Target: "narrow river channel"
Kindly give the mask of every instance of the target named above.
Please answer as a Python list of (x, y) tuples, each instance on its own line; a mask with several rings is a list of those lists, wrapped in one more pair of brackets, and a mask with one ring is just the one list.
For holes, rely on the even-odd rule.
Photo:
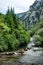
[(39, 47), (31, 47), (34, 46), (33, 39), (31, 37), (30, 43), (26, 46), (29, 48), (31, 48), (26, 51), (24, 51), (23, 55), (19, 56), (13, 56), (15, 55), (11, 56), (5, 57), (3, 55), (2, 59), (0, 56), (0, 65), (43, 65), (43, 48)]

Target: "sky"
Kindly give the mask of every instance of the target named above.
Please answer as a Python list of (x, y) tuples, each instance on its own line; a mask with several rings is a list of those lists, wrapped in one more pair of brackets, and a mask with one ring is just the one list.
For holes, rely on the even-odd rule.
[(0, 0), (0, 12), (5, 13), (6, 13), (6, 12), (9, 6), (10, 9), (11, 7), (14, 8), (15, 12), (15, 13), (19, 13), (23, 12), (28, 11), (28, 10), (31, 4), (32, 5), (33, 4), (35, 0)]

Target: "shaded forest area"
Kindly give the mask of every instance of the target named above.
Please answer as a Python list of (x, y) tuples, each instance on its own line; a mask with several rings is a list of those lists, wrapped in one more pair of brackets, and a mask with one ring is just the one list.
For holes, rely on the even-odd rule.
[(17, 49), (23, 46), (27, 45), (28, 41), (29, 43), (30, 38), (30, 34), (28, 30), (24, 28), (23, 24), (22, 24), (16, 16), (14, 12), (14, 9), (11, 8), (10, 10), (9, 7), (6, 14), (4, 14), (0, 13), (0, 52), (5, 51), (12, 51)]

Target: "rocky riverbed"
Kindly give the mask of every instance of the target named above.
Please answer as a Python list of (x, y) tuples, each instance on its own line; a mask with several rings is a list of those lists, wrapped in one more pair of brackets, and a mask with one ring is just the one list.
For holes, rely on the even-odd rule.
[[(34, 43), (32, 42), (32, 38), (30, 44), (28, 44), (27, 48), (18, 50), (17, 52), (12, 52), (2, 53), (0, 56), (0, 65), (43, 65), (43, 48), (39, 47), (34, 47)], [(13, 54), (12, 55), (12, 53), (13, 53)]]
[[(4, 55), (2, 57), (0, 57), (0, 65), (43, 65), (43, 50), (39, 50), (43, 48), (36, 48), (36, 47), (32, 47), (31, 49), (25, 50), (24, 53), (19, 55), (19, 54), (18, 55), (15, 55), (15, 54), (14, 55)], [(35, 49), (36, 51), (32, 50)], [(36, 48), (36, 49), (35, 49)], [(37, 50), (36, 50), (37, 49)]]
[(38, 51), (33, 51), (33, 47), (32, 49), (28, 49), (27, 51), (23, 51), (25, 52), (21, 55), (4, 55), (1, 57), (0, 58), (0, 65), (43, 65), (43, 50), (41, 51), (42, 50)]

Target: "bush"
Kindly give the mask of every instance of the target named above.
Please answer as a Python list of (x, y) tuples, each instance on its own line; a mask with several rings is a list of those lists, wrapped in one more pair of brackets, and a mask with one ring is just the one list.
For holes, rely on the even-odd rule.
[(34, 42), (36, 46), (43, 46), (43, 18), (41, 18), (40, 21), (35, 24), (35, 26), (33, 26), (32, 31), (33, 33), (34, 31)]
[(41, 28), (35, 33), (43, 37), (43, 28)]
[(41, 28), (35, 33), (40, 36), (41, 46), (43, 46), (43, 28)]
[(35, 46), (40, 46), (41, 44), (41, 37), (39, 35), (35, 35), (33, 38), (33, 43), (34, 41)]

